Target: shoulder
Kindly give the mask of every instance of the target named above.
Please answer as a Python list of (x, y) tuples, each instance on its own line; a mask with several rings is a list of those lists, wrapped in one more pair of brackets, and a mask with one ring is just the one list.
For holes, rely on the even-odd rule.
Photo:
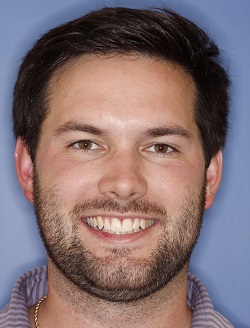
[(0, 312), (0, 328), (9, 327), (25, 327), (30, 328), (30, 325), (28, 313), (28, 308), (32, 305), (36, 303), (47, 291), (47, 266), (42, 266), (29, 271), (25, 273), (18, 279), (13, 288), (11, 295), (9, 304), (4, 307)]
[(0, 311), (0, 328), (4, 328), (5, 326), (7, 316), (9, 308), (9, 304), (7, 305), (2, 309)]
[(214, 327), (217, 328), (232, 328), (233, 326), (229, 321), (214, 309), (211, 299), (205, 287), (201, 281), (193, 275), (189, 273), (188, 278), (188, 304), (193, 307), (193, 314), (192, 323), (191, 327), (193, 328), (197, 327), (202, 328)]

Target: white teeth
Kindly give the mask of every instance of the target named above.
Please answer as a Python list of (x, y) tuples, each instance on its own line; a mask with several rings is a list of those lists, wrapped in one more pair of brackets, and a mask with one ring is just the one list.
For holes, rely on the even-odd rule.
[(105, 231), (107, 231), (111, 230), (111, 227), (108, 219), (106, 218), (104, 222), (104, 227), (103, 227)]
[(133, 223), (133, 230), (139, 230), (139, 223), (140, 223), (138, 218), (135, 218), (134, 222)]
[(97, 220), (94, 216), (93, 221), (93, 227), (96, 228), (97, 226)]
[(153, 220), (147, 220), (146, 225), (146, 227), (149, 227), (153, 225)]
[(135, 218), (133, 220), (129, 218), (124, 219), (120, 221), (118, 218), (103, 218), (100, 216), (96, 216), (98, 217), (87, 217), (86, 221), (88, 225), (95, 229), (104, 231), (109, 233), (118, 234), (124, 234), (133, 233), (152, 226), (154, 224), (154, 220), (148, 220)]
[(113, 218), (111, 224), (111, 228), (112, 232), (117, 233), (121, 233), (122, 229), (121, 231), (121, 223), (117, 218)]
[(126, 233), (134, 231), (133, 230), (132, 220), (130, 219), (124, 219), (122, 223), (121, 229), (122, 233)]
[(142, 219), (140, 219), (140, 225), (141, 229), (145, 229), (146, 227), (146, 220)]
[(99, 230), (102, 230), (103, 228), (103, 221), (101, 216), (98, 216), (97, 219), (97, 226)]

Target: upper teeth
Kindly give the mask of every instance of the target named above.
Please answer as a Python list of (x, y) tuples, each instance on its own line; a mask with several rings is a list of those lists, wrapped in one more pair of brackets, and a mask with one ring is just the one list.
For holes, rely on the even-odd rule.
[(148, 227), (152, 226), (155, 222), (152, 220), (148, 220), (136, 218), (132, 220), (132, 219), (128, 218), (121, 220), (117, 218), (104, 218), (100, 216), (96, 216), (98, 217), (88, 217), (87, 220), (87, 224), (92, 227), (96, 229), (115, 234), (123, 234), (135, 232), (139, 231), (141, 229), (145, 229)]

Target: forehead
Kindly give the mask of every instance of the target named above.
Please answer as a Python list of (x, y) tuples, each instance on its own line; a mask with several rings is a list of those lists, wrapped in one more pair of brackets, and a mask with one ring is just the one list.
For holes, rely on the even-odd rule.
[(195, 101), (195, 86), (190, 76), (180, 67), (172, 63), (147, 57), (135, 56), (115, 56), (109, 57), (89, 55), (85, 55), (68, 63), (54, 73), (50, 82), (49, 99), (49, 114), (62, 120), (70, 119), (72, 115), (86, 118), (90, 120), (104, 117), (118, 115), (120, 120), (143, 116), (152, 119), (152, 114), (159, 118), (167, 115), (170, 119), (175, 116), (177, 120), (187, 120), (194, 125), (194, 117), (193, 112)]

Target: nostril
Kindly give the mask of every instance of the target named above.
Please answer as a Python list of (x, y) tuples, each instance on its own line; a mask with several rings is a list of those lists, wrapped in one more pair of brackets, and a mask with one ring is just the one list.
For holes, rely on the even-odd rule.
[(119, 170), (114, 168), (108, 172), (104, 172), (102, 176), (99, 181), (98, 186), (100, 193), (107, 197), (111, 199), (115, 199), (123, 201), (130, 201), (139, 198), (143, 197), (147, 191), (147, 184), (145, 179), (141, 172), (139, 172), (132, 167), (132, 163), (130, 166), (120, 163)]
[(105, 194), (103, 195), (109, 198), (113, 199), (118, 197), (118, 194), (116, 192), (112, 191), (109, 191), (102, 193)]

